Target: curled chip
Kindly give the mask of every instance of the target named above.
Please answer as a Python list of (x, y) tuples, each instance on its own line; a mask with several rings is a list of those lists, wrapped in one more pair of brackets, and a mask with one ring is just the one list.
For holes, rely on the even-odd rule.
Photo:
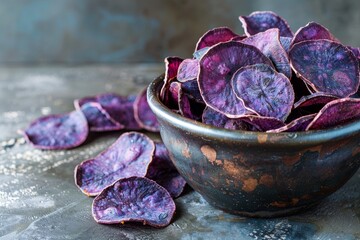
[(315, 117), (313, 120), (308, 126), (305, 130), (316, 130), (325, 129), (333, 127), (339, 126), (353, 122), (360, 119), (360, 99), (346, 98), (334, 100), (325, 105)]
[(295, 119), (286, 125), (276, 129), (268, 130), (267, 132), (279, 133), (280, 132), (290, 132), (305, 131), (307, 127), (314, 118), (316, 116), (315, 112), (314, 114), (305, 115)]
[(24, 135), (28, 142), (29, 142), (36, 148), (42, 149), (53, 150), (68, 149), (76, 147), (82, 144), (86, 139), (88, 135), (89, 130), (87, 121), (82, 111), (78, 110), (65, 114), (55, 115), (51, 115), (39, 118), (31, 123), (28, 128), (23, 131)]
[(178, 197), (182, 193), (185, 186), (186, 182), (183, 177), (179, 174), (175, 167), (172, 163), (169, 156), (168, 152), (163, 143), (155, 143), (155, 153), (152, 161), (148, 168), (147, 172), (146, 177), (153, 180), (165, 188), (170, 194), (174, 198)]
[(232, 30), (227, 27), (219, 27), (210, 30), (205, 33), (198, 41), (196, 45), (195, 51), (197, 51), (206, 47), (210, 47), (221, 42), (226, 42), (231, 40), (238, 35), (233, 32)]
[(357, 57), (360, 62), (360, 48), (356, 47), (347, 46), (348, 50), (349, 48), (355, 56), (356, 57)]
[(201, 58), (210, 47), (205, 47), (201, 49), (196, 51), (193, 53), (193, 57), (198, 60)]
[(149, 225), (155, 227), (164, 227), (170, 224), (172, 218), (175, 212), (176, 207), (174, 202), (169, 193), (161, 186), (154, 181), (146, 178), (138, 177), (131, 177), (127, 178), (124, 178), (117, 181), (105, 189), (94, 199), (92, 207), (92, 214), (96, 222), (104, 224), (123, 224), (126, 222), (141, 222), (145, 225)]
[(182, 58), (176, 57), (168, 57), (164, 59), (165, 65), (165, 70), (164, 83), (160, 91), (160, 99), (165, 102), (168, 102), (168, 98), (167, 100), (168, 94), (168, 90), (171, 82), (172, 82), (176, 79), (179, 66), (183, 60)]
[(310, 22), (305, 26), (299, 29), (295, 34), (292, 41), (291, 45), (293, 45), (300, 42), (308, 40), (313, 40), (326, 39), (331, 40), (335, 42), (339, 42), (330, 32), (328, 29), (323, 26), (319, 24), (314, 22)]
[(152, 160), (155, 148), (153, 141), (144, 134), (136, 132), (129, 132), (121, 135), (117, 141), (106, 150), (95, 157), (95, 158), (84, 161), (75, 168), (75, 179), (76, 185), (80, 188), (82, 192), (89, 196), (97, 196), (104, 188), (113, 183), (118, 179), (133, 176), (145, 176), (147, 171), (148, 166)]
[(181, 91), (191, 97), (192, 97), (196, 102), (205, 104), (204, 103), (203, 99), (199, 90), (198, 83), (196, 79), (192, 80), (181, 83)]
[(232, 85), (236, 96), (244, 102), (245, 106), (252, 109), (262, 116), (269, 117), (273, 117), (284, 121), (291, 111), (294, 100), (294, 92), (289, 79), (282, 74), (274, 71), (269, 65), (263, 64), (258, 64), (254, 65), (248, 66), (239, 69), (233, 76), (232, 81)]
[(255, 47), (238, 42), (226, 42), (224, 43), (220, 43), (209, 49), (200, 60), (200, 69), (198, 79), (199, 89), (205, 103), (209, 106), (218, 111), (223, 113), (229, 117), (234, 118), (239, 117), (246, 114), (253, 113), (253, 110), (246, 108), (242, 100), (238, 99), (235, 95), (231, 85), (231, 79), (234, 73), (240, 68), (244, 66), (262, 63), (272, 66), (272, 62)]
[(290, 37), (284, 37), (280, 36), (279, 40), (282, 46), (287, 53), (289, 52), (290, 47), (292, 40), (292, 38)]
[(279, 40), (279, 29), (273, 28), (256, 34), (248, 37), (242, 41), (243, 43), (254, 46), (257, 48), (274, 63), (274, 65), (278, 72), (283, 73), (286, 77), (291, 78), (292, 71), (290, 65), (287, 53), (282, 46)]
[(288, 37), (292, 37), (294, 35), (293, 34), (289, 26), (286, 21), (279, 16), (274, 13), (275, 12), (267, 11), (257, 11), (255, 12), (254, 12), (248, 16), (240, 16), (239, 19), (241, 22), (246, 35), (249, 36), (265, 31), (272, 28), (278, 28), (280, 32), (280, 36)]
[(156, 132), (160, 131), (159, 130), (159, 124), (156, 117), (150, 108), (148, 103), (147, 100), (146, 91), (146, 87), (137, 97), (134, 103), (134, 113), (135, 119), (140, 127), (149, 131)]
[(164, 104), (168, 107), (173, 110), (178, 110), (179, 108), (178, 104), (180, 95), (181, 87), (181, 83), (177, 81), (174, 81), (170, 83), (167, 91), (166, 99), (164, 102)]
[(322, 39), (320, 40), (310, 40), (299, 42), (292, 47), (289, 52), (290, 61), (293, 69), (296, 73), (302, 79), (316, 91), (334, 95), (340, 97), (348, 97), (356, 92), (360, 84), (359, 73), (359, 65), (358, 60), (350, 50), (341, 44), (328, 40)]
[(99, 103), (93, 102), (87, 102), (81, 106), (81, 110), (85, 116), (89, 126), (90, 130), (90, 131), (94, 131), (98, 132), (107, 131), (120, 130), (124, 128), (125, 127), (113, 119), (109, 115), (102, 107)]
[(178, 69), (177, 80), (181, 82), (183, 82), (196, 79), (199, 71), (199, 60), (195, 59), (185, 59), (180, 65)]
[(315, 106), (320, 106), (321, 109), (325, 104), (326, 104), (331, 101), (338, 99), (338, 97), (329, 94), (319, 93), (313, 93), (313, 94), (301, 97), (295, 104), (294, 102), (294, 108), (299, 108)]
[(181, 115), (188, 118), (198, 121), (201, 121), (203, 111), (205, 107), (205, 105), (201, 102), (197, 102), (196, 99), (193, 98), (187, 94), (182, 91), (180, 91), (179, 100), (179, 110)]

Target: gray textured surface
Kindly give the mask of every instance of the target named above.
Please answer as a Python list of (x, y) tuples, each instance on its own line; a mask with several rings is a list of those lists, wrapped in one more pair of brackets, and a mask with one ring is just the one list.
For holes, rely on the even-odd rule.
[(280, 1), (276, 0), (227, 0), (221, 1), (215, 0), (201, 1), (181, 0), (154, 0), (150, 1), (136, 0), (124, 0), (118, 1), (104, 0), (0, 0), (0, 63), (14, 64), (35, 63), (66, 63), (103, 62), (107, 63), (126, 62), (161, 62), (164, 57), (169, 55), (190, 56), (199, 37), (210, 28), (221, 26), (228, 26), (238, 33), (243, 33), (238, 15), (247, 15), (256, 10), (272, 10), (287, 19), (293, 30), (305, 25), (310, 21), (316, 21), (326, 26), (341, 40), (345, 43), (360, 47), (360, 34), (358, 30), (360, 21), (360, 1), (350, 0), (320, 0), (316, 1), (308, 0), (299, 1), (295, 0)]
[[(20, 68), (0, 68), (0, 239), (152, 239), (323, 239), (360, 239), (360, 171), (355, 175), (344, 187), (315, 207), (304, 213), (286, 218), (268, 219), (250, 219), (227, 214), (208, 205), (199, 194), (190, 190), (176, 200), (177, 212), (172, 224), (164, 229), (155, 229), (142, 225), (108, 226), (96, 224), (91, 215), (91, 207), (92, 199), (82, 194), (73, 183), (73, 168), (83, 160), (93, 156), (111, 144), (121, 133), (96, 134), (84, 145), (74, 150), (62, 151), (44, 151), (36, 150), (24, 142), (24, 140), (16, 131), (27, 126), (30, 121), (44, 114), (65, 112), (72, 109), (72, 100), (79, 97), (109, 91), (113, 91), (123, 94), (136, 93), (162, 71), (163, 65), (123, 65), (119, 66), (95, 66), (71, 68), (58, 67)], [(151, 134), (155, 138), (159, 137), (155, 134)]]

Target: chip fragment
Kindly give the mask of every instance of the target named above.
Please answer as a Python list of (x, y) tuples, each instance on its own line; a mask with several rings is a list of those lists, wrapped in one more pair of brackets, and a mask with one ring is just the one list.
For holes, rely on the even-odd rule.
[(138, 176), (142, 177), (146, 175), (148, 166), (152, 160), (155, 148), (153, 141), (144, 134), (137, 132), (128, 132), (121, 135), (116, 142), (107, 149), (95, 157), (85, 161), (76, 166), (75, 171), (75, 182), (82, 192), (89, 196), (97, 196), (104, 188), (113, 183), (118, 179), (133, 176)]
[(237, 97), (243, 101), (246, 107), (252, 109), (262, 116), (276, 118), (284, 121), (291, 111), (294, 100), (294, 91), (288, 78), (282, 74), (274, 71), (269, 65), (263, 64), (255, 64), (257, 65), (246, 66), (240, 69), (233, 75), (232, 82), (233, 89)]
[(135, 119), (140, 127), (146, 130), (154, 132), (158, 132), (159, 130), (159, 124), (155, 115), (152, 111), (147, 101), (147, 97), (146, 94), (147, 92), (145, 87), (138, 95), (134, 103), (134, 115)]
[(248, 16), (240, 16), (239, 19), (241, 22), (246, 35), (249, 36), (265, 31), (272, 28), (278, 28), (280, 32), (280, 36), (288, 37), (292, 37), (294, 35), (293, 34), (289, 26), (286, 21), (279, 16), (274, 13), (275, 12), (267, 11), (256, 11), (254, 12)]
[(39, 118), (31, 123), (23, 132), (26, 139), (29, 142), (36, 148), (41, 149), (51, 150), (70, 149), (78, 146), (82, 144), (86, 139), (88, 135), (89, 130), (87, 121), (84, 115), (81, 110), (77, 110), (69, 113), (56, 115), (50, 115)]
[(324, 39), (318, 40), (309, 40), (300, 42), (296, 44), (290, 49), (289, 54), (291, 65), (296, 74), (316, 91), (325, 93), (341, 97), (347, 97), (353, 94), (358, 90), (360, 82), (359, 75), (359, 65), (358, 60), (350, 50), (339, 43)]
[(219, 27), (210, 30), (205, 33), (198, 41), (196, 45), (195, 51), (197, 51), (206, 47), (210, 47), (221, 42), (226, 42), (232, 40), (232, 38), (239, 36), (232, 31), (232, 30), (227, 27)]
[(145, 225), (149, 225), (155, 227), (164, 227), (170, 224), (176, 209), (175, 203), (168, 192), (161, 186), (154, 181), (143, 177), (130, 177), (128, 178), (124, 178), (117, 181), (105, 189), (94, 199), (92, 207), (92, 214), (96, 222), (104, 224), (123, 224), (126, 222), (141, 222)]

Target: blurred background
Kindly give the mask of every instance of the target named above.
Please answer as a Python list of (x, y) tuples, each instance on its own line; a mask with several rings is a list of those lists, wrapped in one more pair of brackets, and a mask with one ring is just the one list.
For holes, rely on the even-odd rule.
[(221, 26), (228, 26), (238, 33), (243, 33), (238, 15), (247, 15), (256, 10), (273, 10), (287, 20), (294, 32), (300, 27), (305, 25), (310, 21), (315, 21), (324, 25), (332, 31), (335, 36), (347, 45), (360, 46), (360, 1), (350, 0), (330, 0), (306, 1), (288, 0), (284, 1), (276, 0), (226, 0), (222, 1), (214, 0), (203, 1), (181, 0), (154, 0), (150, 1), (140, 0), (26, 0), (0, 0), (0, 27), (2, 31), (0, 35), (0, 65), (52, 64), (127, 63), (162, 62), (165, 56), (174, 55), (182, 57), (189, 57), (192, 53), (198, 38), (210, 28)]

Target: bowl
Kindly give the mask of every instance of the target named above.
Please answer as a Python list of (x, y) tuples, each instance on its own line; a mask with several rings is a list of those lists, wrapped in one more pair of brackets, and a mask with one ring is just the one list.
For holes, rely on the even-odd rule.
[(173, 112), (160, 101), (159, 94), (163, 81), (162, 75), (156, 79), (149, 85), (147, 95), (149, 105), (159, 121), (161, 137), (170, 155), (172, 162), (191, 187), (213, 206), (233, 214), (254, 217), (274, 217), (292, 214), (314, 205), (337, 190), (349, 180), (360, 166), (360, 122), (356, 122), (343, 126), (326, 130), (288, 133), (271, 133), (227, 130), (204, 124), (181, 116)]

